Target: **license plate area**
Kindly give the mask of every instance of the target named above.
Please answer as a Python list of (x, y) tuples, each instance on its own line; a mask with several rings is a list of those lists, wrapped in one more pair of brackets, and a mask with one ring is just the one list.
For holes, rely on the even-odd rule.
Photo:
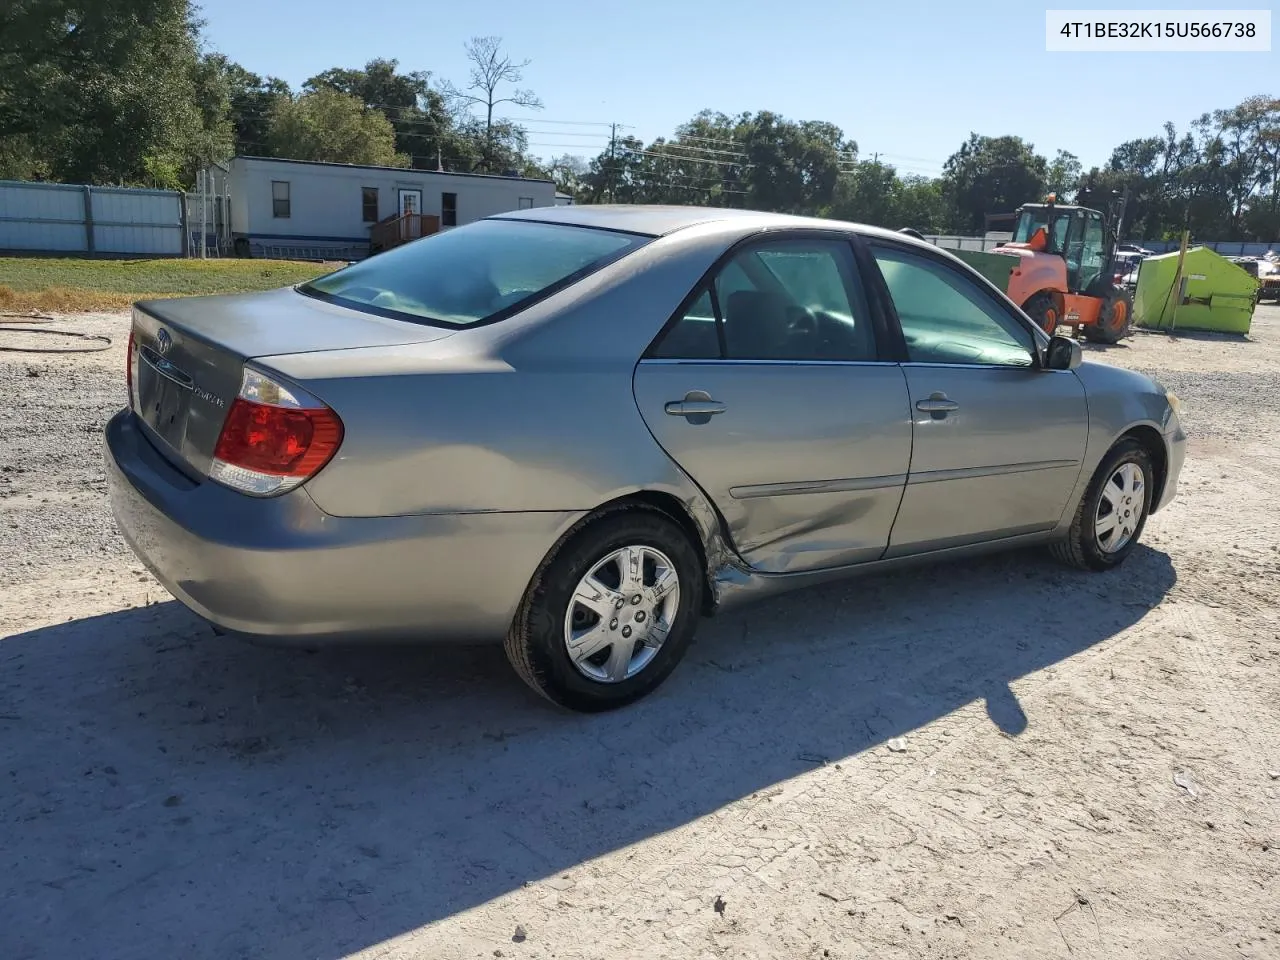
[(154, 433), (175, 451), (180, 451), (185, 437), (193, 384), (191, 377), (148, 347), (141, 347), (139, 351), (138, 380), (138, 415)]

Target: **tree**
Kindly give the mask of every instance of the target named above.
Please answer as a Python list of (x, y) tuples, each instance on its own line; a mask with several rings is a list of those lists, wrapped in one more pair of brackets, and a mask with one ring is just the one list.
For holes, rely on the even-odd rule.
[(368, 107), (383, 112), (395, 128), (397, 151), (410, 157), (412, 166), (421, 169), (434, 169), (439, 165), (452, 169), (470, 170), (478, 155), (456, 127), (443, 94), (431, 86), (431, 74), (427, 71), (398, 72), (398, 60), (378, 58), (367, 62), (363, 69), (332, 68), (305, 81), (303, 89), (308, 91), (329, 88), (357, 97)]
[(1035, 153), (1032, 145), (1015, 136), (987, 137), (973, 133), (965, 144), (946, 161), (943, 174), (944, 192), (952, 208), (954, 220), (952, 227), (961, 232), (979, 234), (985, 230), (984, 215), (1010, 212), (1023, 203), (1038, 200), (1043, 194), (1048, 172), (1046, 160)]
[(468, 85), (462, 90), (450, 85), (446, 88), (448, 95), (466, 108), (484, 107), (484, 133), (482, 161), (486, 170), (494, 169), (495, 149), (495, 129), (494, 110), (498, 105), (509, 104), (531, 109), (541, 109), (542, 101), (530, 90), (517, 88), (507, 96), (499, 96), (500, 89), (509, 84), (519, 84), (523, 78), (523, 70), (531, 61), (515, 61), (501, 50), (501, 38), (494, 36), (474, 37), (465, 46), (466, 56), (471, 65)]
[(891, 165), (874, 160), (860, 161), (839, 179), (831, 212), (837, 218), (871, 225), (895, 228), (917, 225), (913, 223), (900, 222), (902, 182), (898, 179), (896, 169)]
[(569, 154), (565, 154), (558, 157), (552, 157), (545, 170), (546, 175), (555, 182), (557, 191), (571, 195), (576, 199), (581, 198), (587, 189), (586, 180), (590, 169), (588, 163), (580, 157)]
[(904, 226), (910, 226), (924, 233), (942, 233), (946, 223), (946, 207), (940, 179), (916, 175), (910, 175), (903, 179), (899, 202), (899, 222)]
[(1074, 196), (1079, 186), (1082, 168), (1078, 158), (1070, 152), (1059, 149), (1054, 159), (1048, 166), (1046, 187), (1057, 196), (1059, 202), (1069, 202)]
[(24, 0), (6, 5), (0, 19), (0, 156), (30, 171), (38, 168), (56, 179), (94, 183), (130, 182), (176, 187), (189, 183), (196, 166), (228, 150), (231, 131), (225, 123), (223, 90), (198, 53), (198, 27), (187, 0)]
[(408, 157), (396, 152), (395, 130), (382, 112), (367, 108), (357, 97), (326, 87), (322, 87), (276, 104), (271, 118), (269, 138), (273, 156), (293, 159), (404, 167), (408, 166)]
[(745, 124), (742, 141), (747, 167), (744, 173), (748, 204), (756, 209), (796, 213), (820, 213), (830, 204), (838, 177), (841, 159), (856, 156), (857, 144), (845, 141), (839, 128), (829, 123), (817, 122), (796, 123), (764, 110)]
[(271, 118), (278, 103), (293, 99), (289, 84), (278, 78), (269, 76), (265, 78), (251, 72), (220, 54), (212, 54), (209, 59), (218, 66), (227, 90), (229, 115), (233, 130), (234, 145), (233, 152), (238, 155), (261, 156), (270, 155), (270, 130)]

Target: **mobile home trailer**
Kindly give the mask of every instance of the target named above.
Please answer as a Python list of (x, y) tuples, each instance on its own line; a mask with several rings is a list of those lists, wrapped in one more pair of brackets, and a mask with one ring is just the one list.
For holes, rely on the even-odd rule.
[(455, 173), (399, 168), (236, 156), (230, 163), (224, 181), (230, 208), (234, 252), (241, 256), (355, 259), (368, 254), (373, 226), (407, 214), (433, 216), (442, 230), (511, 210), (556, 205), (556, 190), (553, 181), (509, 176)]

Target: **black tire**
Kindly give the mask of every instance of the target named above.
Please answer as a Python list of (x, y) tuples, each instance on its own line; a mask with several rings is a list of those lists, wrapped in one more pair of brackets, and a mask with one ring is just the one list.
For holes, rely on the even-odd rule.
[[(1155, 481), (1155, 473), (1150, 455), (1140, 443), (1132, 439), (1126, 439), (1116, 444), (1100, 464), (1078, 506), (1067, 535), (1063, 540), (1053, 543), (1050, 548), (1054, 556), (1064, 563), (1084, 570), (1103, 571), (1111, 569), (1122, 563), (1137, 545), (1150, 512), (1152, 493)], [(1095, 533), (1094, 520), (1098, 513), (1104, 487), (1124, 463), (1134, 463), (1143, 471), (1142, 514), (1128, 542), (1118, 550), (1110, 553), (1101, 546)]]
[(1022, 309), (1046, 334), (1053, 335), (1061, 319), (1053, 297), (1047, 293), (1037, 293), (1027, 300)]
[(1104, 294), (1097, 322), (1083, 326), (1084, 336), (1091, 342), (1107, 344), (1115, 344), (1130, 333), (1133, 309), (1132, 297), (1122, 287), (1110, 287)]
[[(504, 649), (516, 673), (535, 691), (558, 705), (580, 712), (597, 712), (625, 706), (648, 694), (661, 684), (683, 658), (694, 636), (701, 613), (705, 576), (698, 552), (685, 531), (661, 511), (643, 507), (626, 507), (604, 513), (568, 537), (545, 561), (533, 577), (507, 635)], [(679, 579), (680, 599), (669, 631), (651, 662), (632, 677), (612, 683), (592, 679), (580, 672), (569, 656), (564, 639), (565, 621), (571, 598), (582, 577), (614, 550), (630, 545), (654, 547), (670, 559)]]

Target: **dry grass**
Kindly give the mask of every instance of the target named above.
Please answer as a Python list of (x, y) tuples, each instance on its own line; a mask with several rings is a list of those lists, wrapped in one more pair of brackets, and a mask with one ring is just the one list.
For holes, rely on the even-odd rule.
[(94, 260), (70, 258), (0, 258), (0, 312), (83, 312), (127, 309), (133, 302), (143, 299), (248, 292), (292, 285), (337, 268), (342, 264), (286, 261), (157, 259), (153, 260)]

